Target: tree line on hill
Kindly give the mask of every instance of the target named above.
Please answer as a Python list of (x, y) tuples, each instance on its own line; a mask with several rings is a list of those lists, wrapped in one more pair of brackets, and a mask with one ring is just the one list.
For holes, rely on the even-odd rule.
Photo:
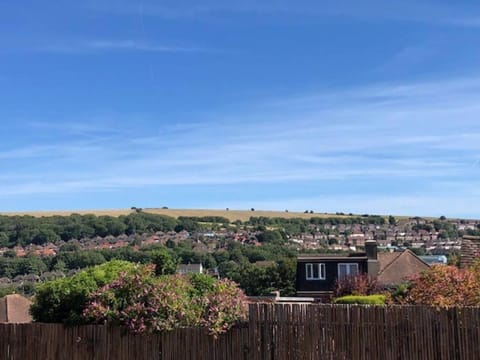
[(27, 216), (0, 216), (0, 247), (26, 246), (30, 244), (41, 245), (48, 243), (56, 243), (61, 240), (65, 241), (88, 238), (137, 234), (173, 231), (179, 232), (183, 230), (191, 232), (211, 228), (212, 224), (233, 227), (243, 225), (263, 230), (267, 227), (275, 227), (282, 228), (288, 234), (297, 234), (306, 231), (309, 225), (342, 224), (384, 224), (385, 220), (382, 216), (368, 215), (357, 217), (331, 217), (327, 218), (313, 217), (309, 219), (293, 218), (281, 218), (251, 217), (247, 222), (236, 221), (232, 223), (227, 218), (216, 216), (192, 217), (179, 217), (178, 219), (167, 216), (138, 211), (131, 214), (117, 217), (111, 216), (80, 215), (39, 217)]

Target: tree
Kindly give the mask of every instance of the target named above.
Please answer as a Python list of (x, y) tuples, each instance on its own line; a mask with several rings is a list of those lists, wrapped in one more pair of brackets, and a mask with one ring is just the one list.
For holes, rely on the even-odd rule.
[(32, 243), (37, 245), (41, 245), (47, 243), (54, 243), (60, 240), (60, 236), (54, 231), (52, 229), (44, 228), (40, 228), (37, 233), (32, 239)]
[(9, 238), (6, 232), (2, 231), (0, 231), (0, 247), (7, 247), (9, 244)]
[(151, 253), (152, 262), (155, 266), (155, 273), (157, 276), (160, 275), (175, 274), (177, 267), (177, 261), (167, 249), (157, 249)]
[(278, 243), (276, 244), (282, 243), (284, 239), (283, 238), (282, 234), (278, 231), (277, 230), (273, 230), (273, 231), (268, 230), (263, 232), (258, 235), (257, 236), (258, 241), (264, 243)]
[(396, 224), (396, 220), (394, 216), (390, 215), (388, 218), (388, 221), (389, 225), (394, 225)]

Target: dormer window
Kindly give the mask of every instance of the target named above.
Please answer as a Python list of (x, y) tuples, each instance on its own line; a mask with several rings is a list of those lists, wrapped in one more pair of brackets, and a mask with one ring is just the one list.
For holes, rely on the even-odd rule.
[(326, 276), (325, 271), (325, 264), (323, 263), (307, 263), (306, 266), (306, 280), (325, 280)]
[(359, 272), (359, 268), (357, 263), (339, 263), (338, 266), (338, 279), (342, 279), (348, 276), (353, 276), (358, 274)]

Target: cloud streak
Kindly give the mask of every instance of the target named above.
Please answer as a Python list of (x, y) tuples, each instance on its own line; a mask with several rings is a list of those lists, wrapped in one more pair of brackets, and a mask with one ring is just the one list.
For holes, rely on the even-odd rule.
[[(220, 15), (249, 15), (253, 14), (268, 15), (300, 15), (303, 21), (310, 19), (319, 19), (332, 17), (347, 18), (359, 21), (391, 21), (421, 23), (425, 24), (456, 27), (479, 27), (480, 23), (478, 17), (472, 16), (480, 10), (479, 6), (475, 4), (461, 7), (454, 5), (435, 3), (427, 1), (406, 1), (395, 3), (378, 0), (368, 0), (360, 2), (352, 0), (319, 1), (307, 0), (298, 2), (284, 1), (261, 1), (247, 0), (239, 2), (217, 0), (203, 1), (201, 5), (194, 1), (164, 1), (160, 3), (152, 1), (141, 1), (141, 16), (161, 17), (168, 19), (210, 19)], [(133, 2), (104, 0), (86, 3), (87, 7), (98, 11), (122, 14), (139, 14), (138, 5)]]
[(156, 43), (144, 41), (127, 39), (129, 40), (98, 40), (82, 41), (67, 43), (63, 43), (41, 46), (39, 50), (53, 53), (76, 54), (93, 54), (107, 52), (137, 52), (160, 53), (190, 53), (211, 52), (214, 50), (197, 47), (193, 47), (169, 45), (164, 45)]

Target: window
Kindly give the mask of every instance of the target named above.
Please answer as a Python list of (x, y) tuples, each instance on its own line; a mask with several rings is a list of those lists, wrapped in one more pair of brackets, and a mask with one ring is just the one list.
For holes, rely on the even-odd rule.
[(358, 274), (359, 272), (357, 263), (339, 263), (338, 266), (338, 278), (341, 279), (347, 276), (350, 276)]
[(325, 264), (323, 263), (310, 263), (306, 264), (306, 280), (325, 280)]

